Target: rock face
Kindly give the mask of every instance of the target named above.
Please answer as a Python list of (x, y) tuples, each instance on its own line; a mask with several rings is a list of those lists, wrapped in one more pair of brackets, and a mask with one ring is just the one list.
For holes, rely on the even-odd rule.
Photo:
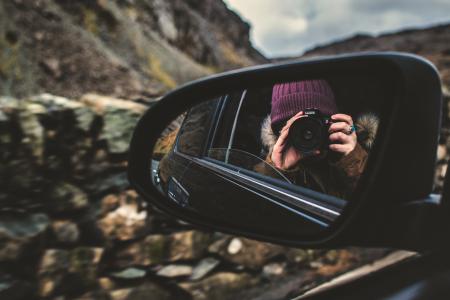
[(88, 92), (92, 92), (129, 98), (145, 98), (158, 96), (163, 92), (179, 84), (217, 71), (266, 62), (265, 58), (254, 49), (249, 41), (249, 25), (244, 22), (220, 0), (196, 1), (177, 0), (173, 1), (153, 0), (140, 1), (104, 0), (83, 1), (53, 0), (40, 0), (22, 1), (11, 0), (0, 3), (0, 73), (1, 77), (0, 94), (20, 96), (39, 93), (44, 91), (68, 97), (78, 97)]

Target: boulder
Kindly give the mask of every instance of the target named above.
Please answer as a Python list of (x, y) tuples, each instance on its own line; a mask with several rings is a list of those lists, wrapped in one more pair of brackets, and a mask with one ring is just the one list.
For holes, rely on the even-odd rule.
[(209, 243), (210, 235), (206, 233), (191, 230), (174, 233), (170, 235), (163, 235), (157, 234), (148, 236), (143, 240), (133, 243), (117, 252), (115, 260), (118, 267), (137, 266), (147, 266), (159, 264), (166, 262), (182, 261), (199, 259), (204, 253)]
[(124, 170), (118, 173), (107, 174), (103, 176), (97, 178), (93, 178), (92, 182), (87, 185), (86, 187), (91, 194), (98, 195), (104, 195), (107, 193), (117, 193), (126, 189), (130, 187), (126, 172)]
[[(151, 219), (148, 218), (147, 211), (142, 209), (140, 201), (137, 195), (134, 191), (128, 191), (120, 194), (117, 201), (118, 202), (112, 201), (112, 196), (103, 199), (100, 214), (104, 214), (97, 222), (97, 227), (102, 233), (104, 238), (109, 241), (125, 241), (138, 238), (148, 234), (151, 227)], [(115, 209), (111, 210), (109, 209), (116, 207)]]
[(127, 152), (130, 140), (135, 126), (141, 115), (146, 111), (147, 107), (141, 104), (125, 100), (92, 94), (87, 94), (82, 97), (80, 101), (90, 107), (99, 115), (103, 117), (103, 126), (101, 130), (99, 138), (105, 140), (107, 144), (109, 152), (113, 154), (119, 154)]
[(43, 244), (39, 242), (43, 237), (50, 223), (49, 218), (44, 214), (38, 213), (36, 214), (19, 214), (21, 215), (3, 214), (0, 217), (0, 262), (13, 261), (18, 259), (27, 254), (27, 256), (37, 254)]
[(168, 261), (187, 260), (191, 260), (200, 258), (204, 253), (209, 244), (211, 235), (200, 231), (191, 230), (189, 231), (185, 231), (174, 233), (169, 236), (170, 242), (169, 251), (167, 259)]
[(190, 280), (194, 280), (193, 281), (202, 279), (204, 277), (220, 264), (220, 261), (212, 257), (208, 257), (203, 259), (197, 264), (193, 270), (191, 277), (190, 275)]
[(238, 253), (242, 250), (243, 246), (241, 239), (237, 238), (233, 238), (228, 245), (227, 249), (227, 253), (231, 255), (234, 255)]
[(55, 295), (57, 293), (65, 294), (66, 293), (79, 293), (79, 292), (95, 286), (97, 282), (97, 275), (99, 263), (103, 254), (103, 248), (79, 247), (72, 250), (50, 249), (46, 250), (41, 260), (38, 270), (38, 279), (39, 289), (38, 294), (42, 297), (47, 297)]
[[(74, 298), (70, 298), (70, 299), (77, 300), (111, 300), (111, 297), (108, 291), (102, 290), (94, 290), (96, 291), (91, 291), (86, 293), (79, 297)], [(59, 296), (61, 297), (56, 297), (51, 300), (64, 300), (68, 299), (63, 296)]]
[(70, 183), (64, 182), (55, 182), (50, 188), (47, 195), (49, 200), (48, 204), (49, 206), (48, 208), (55, 213), (68, 212), (74, 211), (86, 208), (88, 205), (88, 196), (81, 189), (74, 185)]
[(205, 300), (203, 299), (213, 300), (232, 299), (233, 294), (251, 286), (258, 284), (258, 279), (254, 278), (248, 274), (242, 273), (220, 272), (222, 273), (217, 273), (198, 282), (188, 282), (179, 284), (179, 286), (191, 294), (193, 299), (198, 300)]
[(446, 145), (440, 144), (439, 146), (438, 144), (437, 155), (437, 159), (438, 161), (442, 161), (447, 159), (447, 149)]
[(39, 284), (39, 289), (38, 294), (42, 297), (46, 297), (50, 296), (54, 294), (55, 290), (61, 288), (63, 280), (67, 274), (69, 263), (69, 252), (65, 250), (54, 249), (46, 250), (41, 260), (40, 265), (38, 270)]
[(232, 238), (233, 237), (224, 234), (218, 233), (214, 233), (213, 236), (213, 240), (214, 240), (208, 247), (208, 252), (213, 253), (218, 253), (224, 249), (228, 246)]
[(252, 269), (261, 269), (271, 258), (284, 253), (284, 248), (280, 246), (276, 245), (243, 238), (235, 238), (231, 239), (228, 237), (224, 237), (213, 244), (209, 247), (209, 251), (217, 254), (223, 257), (230, 262)]
[(100, 209), (99, 213), (101, 216), (105, 216), (108, 213), (118, 208), (120, 204), (120, 198), (118, 195), (114, 194), (108, 194), (108, 195), (102, 198), (100, 202)]
[(29, 299), (33, 298), (33, 289), (31, 283), (13, 277), (9, 275), (0, 273), (0, 299), (16, 300)]
[(18, 118), (23, 137), (21, 142), (24, 147), (29, 150), (33, 157), (34, 161), (38, 164), (42, 164), (43, 162), (44, 149), (45, 137), (45, 132), (43, 127), (39, 120), (39, 116), (45, 114), (46, 111), (44, 106), (40, 105), (41, 104), (27, 102), (21, 102), (20, 107), (18, 113)]
[(111, 276), (118, 279), (136, 279), (145, 277), (146, 273), (146, 271), (141, 269), (135, 268), (128, 268), (121, 271), (112, 273)]
[(140, 266), (148, 266), (161, 263), (165, 261), (165, 257), (167, 252), (168, 241), (168, 237), (163, 235), (155, 234), (157, 235), (150, 235), (146, 237), (142, 240), (134, 243), (117, 252), (114, 260), (117, 267)]
[(282, 275), (285, 273), (286, 265), (285, 263), (271, 263), (264, 266), (262, 272), (264, 276), (269, 277), (281, 276)]
[(29, 101), (40, 104), (45, 107), (45, 108), (48, 113), (57, 112), (61, 112), (68, 111), (72, 113), (76, 121), (75, 126), (84, 131), (89, 131), (96, 116), (96, 115), (93, 109), (86, 105), (77, 101), (45, 93), (30, 98)]
[(307, 265), (312, 261), (316, 259), (318, 255), (317, 256), (318, 252), (316, 250), (308, 249), (288, 248), (285, 254), (289, 263), (294, 263), (303, 265)]
[(358, 255), (357, 251), (351, 251), (347, 249), (340, 249), (336, 250), (330, 250), (325, 253), (321, 256), (319, 260), (311, 264), (312, 267), (316, 269), (317, 274), (328, 277), (336, 275), (347, 271), (356, 265), (358, 260)]
[(54, 235), (57, 241), (61, 243), (67, 244), (71, 244), (75, 243), (79, 240), (80, 232), (77, 224), (69, 220), (57, 220), (52, 223), (51, 227)]
[(143, 284), (135, 287), (113, 290), (109, 294), (111, 300), (146, 300), (150, 299), (167, 300), (171, 300), (180, 299), (169, 290), (160, 286), (150, 282), (147, 282)]
[(100, 289), (105, 290), (112, 290), (116, 288), (116, 284), (111, 278), (107, 277), (99, 277), (97, 281), (97, 285)]
[(156, 274), (159, 276), (171, 278), (178, 277), (192, 276), (193, 270), (192, 266), (186, 265), (167, 265), (169, 266), (165, 266), (159, 270)]

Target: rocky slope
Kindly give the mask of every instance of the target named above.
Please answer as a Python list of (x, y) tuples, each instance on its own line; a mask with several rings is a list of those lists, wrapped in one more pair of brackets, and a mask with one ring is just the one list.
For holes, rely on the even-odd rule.
[(0, 2), (0, 94), (18, 96), (47, 92), (70, 97), (78, 97), (87, 92), (113, 95), (129, 99), (155, 97), (183, 82), (222, 70), (266, 62), (265, 58), (254, 49), (249, 41), (249, 25), (228, 9), (222, 1), (214, 0), (203, 1), (123, 0), (72, 1), (68, 0), (9, 0)]

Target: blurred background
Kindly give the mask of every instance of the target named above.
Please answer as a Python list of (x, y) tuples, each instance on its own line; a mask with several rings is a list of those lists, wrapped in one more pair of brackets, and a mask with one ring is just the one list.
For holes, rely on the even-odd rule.
[(148, 299), (259, 299), (287, 299), (359, 266), (395, 253), (393, 249), (371, 249), (353, 248), (325, 250), (294, 249), (214, 232), (199, 231), (148, 206), (129, 186), (126, 176), (127, 150), (132, 131), (141, 114), (168, 91), (185, 82), (221, 71), (282, 60), (359, 51), (387, 50), (412, 52), (431, 60), (440, 71), (445, 99), (434, 191), (440, 192), (448, 158), (450, 79), (450, 3), (446, 1), (319, 1), (297, 0), (272, 1), (214, 0), (5, 0), (0, 3), (0, 299)]

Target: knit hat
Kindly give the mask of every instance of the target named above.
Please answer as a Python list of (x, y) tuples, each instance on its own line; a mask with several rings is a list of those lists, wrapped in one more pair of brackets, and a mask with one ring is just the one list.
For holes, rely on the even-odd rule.
[(333, 92), (327, 81), (323, 80), (306, 80), (302, 81), (275, 84), (273, 87), (271, 117), (272, 128), (277, 128), (300, 111), (303, 111), (307, 109), (317, 109), (322, 113), (328, 115), (332, 115), (337, 113), (337, 108)]

